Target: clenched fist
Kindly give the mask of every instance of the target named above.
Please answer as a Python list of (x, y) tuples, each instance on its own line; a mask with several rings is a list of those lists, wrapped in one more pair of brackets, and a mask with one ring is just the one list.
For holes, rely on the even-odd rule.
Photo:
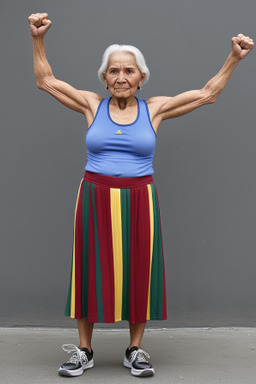
[(237, 56), (239, 59), (243, 59), (252, 49), (254, 45), (254, 44), (253, 40), (249, 37), (242, 34), (238, 34), (237, 37), (233, 37), (232, 40), (232, 51), (236, 57)]
[(36, 38), (39, 37), (43, 37), (51, 26), (51, 22), (48, 18), (48, 14), (46, 13), (37, 13), (35, 14), (31, 14), (28, 18), (29, 23), (31, 36)]

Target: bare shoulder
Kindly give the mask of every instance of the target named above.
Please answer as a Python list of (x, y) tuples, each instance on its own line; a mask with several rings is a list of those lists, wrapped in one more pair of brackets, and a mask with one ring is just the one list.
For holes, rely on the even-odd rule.
[(102, 97), (102, 96), (94, 92), (89, 91), (79, 90), (79, 92), (81, 95), (85, 100), (88, 104), (89, 107), (95, 105), (99, 104), (103, 98)]
[(146, 100), (147, 105), (149, 110), (149, 113), (152, 125), (156, 133), (158, 132), (158, 129), (163, 119), (161, 113), (162, 108), (164, 104), (168, 101), (169, 97), (161, 96), (155, 96), (157, 97), (152, 97)]
[(149, 98), (151, 99), (146, 100), (150, 114), (152, 120), (153, 119), (158, 115), (160, 114), (163, 107), (166, 103), (172, 99), (171, 97), (163, 96), (157, 96), (153, 97)]
[(161, 110), (164, 104), (172, 99), (171, 97), (161, 96), (155, 96), (157, 97), (152, 97), (146, 100), (146, 102), (150, 111), (152, 114), (153, 115), (158, 114)]
[(79, 90), (79, 92), (84, 99), (87, 105), (87, 107), (84, 112), (86, 119), (88, 128), (89, 128), (93, 121), (95, 117), (99, 105), (103, 98), (102, 96), (94, 92), (88, 91)]
[[(99, 105), (102, 99), (103, 99), (102, 96), (94, 92), (81, 90), (79, 92), (80, 94), (84, 99), (88, 107), (87, 108), (88, 113), (94, 115), (95, 115)], [(86, 114), (86, 111), (85, 112)]]

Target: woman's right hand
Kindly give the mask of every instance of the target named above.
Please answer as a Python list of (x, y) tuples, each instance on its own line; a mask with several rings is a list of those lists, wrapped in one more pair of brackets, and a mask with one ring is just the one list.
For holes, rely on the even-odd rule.
[(46, 13), (38, 13), (34, 14), (31, 14), (28, 18), (30, 29), (31, 36), (36, 38), (43, 37), (51, 26), (51, 22), (48, 18), (48, 14)]

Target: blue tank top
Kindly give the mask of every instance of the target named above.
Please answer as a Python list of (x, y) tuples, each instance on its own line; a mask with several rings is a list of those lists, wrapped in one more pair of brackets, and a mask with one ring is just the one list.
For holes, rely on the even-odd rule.
[(111, 97), (101, 100), (92, 125), (88, 129), (86, 137), (87, 155), (87, 162), (85, 170), (109, 176), (124, 177), (137, 177), (151, 175), (155, 172), (152, 166), (155, 148), (156, 138), (156, 134), (152, 126), (149, 115), (148, 107), (145, 100), (137, 98), (138, 111), (136, 120), (130, 124), (118, 124), (112, 120), (109, 111), (109, 104)]

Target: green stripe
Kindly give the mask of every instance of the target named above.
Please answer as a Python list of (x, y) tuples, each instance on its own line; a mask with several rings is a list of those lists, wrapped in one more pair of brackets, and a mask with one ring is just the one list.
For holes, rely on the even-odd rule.
[(88, 258), (89, 252), (89, 185), (88, 181), (84, 181), (83, 187), (82, 206), (82, 215), (83, 247), (82, 280), (82, 317), (87, 318), (88, 316), (88, 278), (89, 260), (89, 256)]
[(153, 203), (154, 221), (154, 227), (153, 250), (152, 262), (151, 277), (151, 288), (150, 311), (150, 319), (161, 319), (163, 314), (163, 257), (161, 236), (161, 232), (159, 212), (158, 203), (154, 184), (151, 184), (152, 192)]
[(72, 261), (74, 260), (71, 260), (71, 270), (69, 286), (67, 299), (66, 306), (64, 314), (67, 316), (70, 316), (70, 312), (71, 296), (71, 291), (72, 275), (72, 266), (73, 262)]
[(122, 319), (129, 319), (130, 313), (130, 241), (130, 189), (121, 189), (121, 209), (122, 231), (122, 238), (123, 260), (123, 283), (122, 304)]
[(95, 251), (95, 256), (96, 278), (96, 288), (97, 302), (98, 318), (98, 322), (104, 322), (103, 306), (102, 293), (101, 272), (100, 258), (99, 243), (97, 225), (97, 215), (96, 211), (95, 194), (95, 184), (91, 184), (92, 197), (93, 207), (94, 219)]

